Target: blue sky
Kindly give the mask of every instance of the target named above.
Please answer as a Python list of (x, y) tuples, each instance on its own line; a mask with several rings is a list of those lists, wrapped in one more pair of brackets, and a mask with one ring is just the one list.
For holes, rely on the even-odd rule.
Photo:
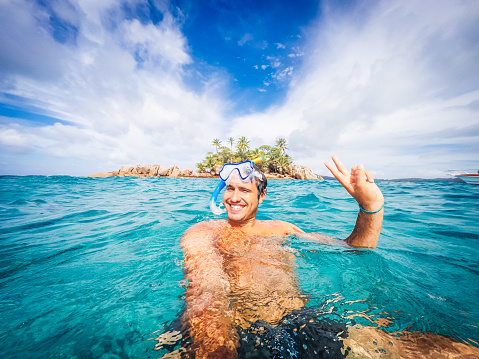
[(0, 174), (59, 174), (82, 175), (118, 169), (123, 164), (159, 164), (193, 168), (212, 149), (212, 138), (249, 137), (252, 147), (274, 143), (280, 136), (287, 139), (289, 151), (296, 163), (311, 166), (316, 173), (328, 174), (323, 164), (334, 153), (349, 167), (362, 162), (379, 178), (418, 177), (444, 177), (447, 169), (479, 169), (479, 2), (472, 0), (409, 1), (405, 0), (375, 1), (184, 1), (148, 0), (102, 1), (64, 0), (42, 1), (6, 0), (0, 3)]

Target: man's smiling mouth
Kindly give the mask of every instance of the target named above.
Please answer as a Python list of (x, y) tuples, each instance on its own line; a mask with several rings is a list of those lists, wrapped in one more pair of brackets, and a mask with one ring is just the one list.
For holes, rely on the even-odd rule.
[(244, 208), (245, 206), (246, 205), (238, 204), (229, 204), (230, 208), (233, 210), (240, 210)]

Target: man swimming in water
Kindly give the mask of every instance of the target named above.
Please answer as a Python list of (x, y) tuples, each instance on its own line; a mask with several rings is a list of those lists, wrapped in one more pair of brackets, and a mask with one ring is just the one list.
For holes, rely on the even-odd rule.
[[(258, 354), (258, 357), (277, 357), (274, 351), (280, 347), (289, 352), (290, 357), (317, 357), (318, 352), (312, 347), (290, 345), (290, 338), (309, 323), (317, 324), (313, 316), (305, 319), (307, 297), (301, 292), (294, 274), (294, 254), (283, 247), (288, 235), (296, 235), (330, 243), (346, 244), (352, 247), (376, 248), (382, 225), (384, 197), (374, 181), (373, 176), (360, 165), (353, 167), (349, 173), (337, 157), (333, 156), (334, 164), (324, 163), (334, 176), (357, 202), (360, 207), (355, 226), (349, 237), (342, 242), (318, 233), (306, 233), (291, 223), (275, 220), (261, 221), (256, 219), (258, 207), (265, 199), (267, 180), (256, 165), (245, 179), (240, 169), (231, 171), (225, 180), (226, 187), (223, 199), (228, 219), (202, 222), (190, 227), (184, 234), (181, 241), (184, 258), (184, 267), (187, 286), (185, 295), (186, 309), (182, 317), (182, 323), (189, 336), (189, 341), (182, 344), (187, 348), (180, 351), (183, 356), (201, 358), (236, 358), (251, 336), (261, 338), (262, 343), (254, 342), (253, 348), (264, 346), (269, 354)], [(319, 327), (318, 331), (331, 342), (338, 338), (349, 338), (348, 346), (355, 344), (351, 330), (344, 327), (335, 328)], [(324, 357), (339, 358), (348, 355), (347, 347), (340, 344), (336, 353)], [(280, 331), (274, 331), (277, 327), (299, 320), (303, 321), (296, 327), (291, 326)], [(313, 337), (311, 342), (322, 343)], [(310, 350), (310, 354), (306, 354), (305, 350)], [(245, 352), (250, 357), (252, 352)]]
[[(266, 221), (256, 220), (258, 206), (265, 200), (267, 179), (256, 166), (251, 177), (243, 180), (239, 174), (233, 172), (227, 183), (223, 199), (228, 219), (198, 223), (187, 230), (180, 241), (184, 255), (184, 267), (188, 285), (185, 296), (187, 306), (183, 321), (187, 324), (197, 358), (236, 358), (238, 341), (237, 325), (246, 329), (250, 324), (260, 320), (270, 323), (276, 323), (285, 316), (303, 307), (307, 300), (300, 290), (292, 273), (294, 256), (282, 250), (282, 238), (287, 235), (304, 233), (301, 229), (290, 223), (276, 220)], [(326, 162), (327, 167), (358, 203), (363, 210), (359, 212), (355, 228), (345, 242), (352, 247), (376, 247), (382, 224), (384, 199), (371, 174), (360, 165), (353, 167), (350, 173), (334, 155), (333, 160), (336, 166)], [(333, 238), (318, 236), (332, 242)]]

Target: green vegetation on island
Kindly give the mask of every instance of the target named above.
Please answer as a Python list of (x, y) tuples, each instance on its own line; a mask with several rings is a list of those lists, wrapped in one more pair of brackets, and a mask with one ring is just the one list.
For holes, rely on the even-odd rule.
[(262, 171), (266, 173), (285, 175), (289, 174), (291, 165), (293, 165), (293, 159), (285, 152), (288, 149), (286, 140), (280, 137), (276, 142), (275, 146), (263, 145), (254, 149), (250, 149), (250, 141), (244, 136), (236, 140), (232, 136), (227, 139), (227, 146), (222, 145), (222, 141), (216, 138), (210, 143), (215, 148), (215, 152), (208, 152), (204, 160), (196, 164), (199, 173), (207, 173), (213, 171), (215, 166), (222, 166), (227, 163), (236, 163), (260, 157), (264, 158), (264, 162), (258, 164)]

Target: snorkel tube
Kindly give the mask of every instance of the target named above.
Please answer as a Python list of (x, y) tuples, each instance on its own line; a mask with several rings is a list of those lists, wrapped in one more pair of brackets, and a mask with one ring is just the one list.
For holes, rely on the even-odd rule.
[[(213, 214), (219, 215), (226, 212), (226, 208), (221, 208), (220, 206), (216, 204), (217, 198), (222, 189), (226, 186), (226, 181), (229, 176), (228, 174), (227, 178), (224, 179), (220, 177), (221, 181), (220, 182), (215, 189), (210, 199), (209, 205), (211, 210)], [(250, 163), (252, 167), (252, 165), (258, 163), (263, 162), (264, 160), (261, 156), (250, 161), (243, 162), (239, 164), (234, 164), (236, 165), (240, 165), (246, 163)], [(239, 169), (238, 168), (238, 174), (239, 172), (241, 177), (242, 177)], [(225, 166), (223, 166), (222, 171), (224, 167)], [(244, 179), (246, 178), (241, 178)]]

